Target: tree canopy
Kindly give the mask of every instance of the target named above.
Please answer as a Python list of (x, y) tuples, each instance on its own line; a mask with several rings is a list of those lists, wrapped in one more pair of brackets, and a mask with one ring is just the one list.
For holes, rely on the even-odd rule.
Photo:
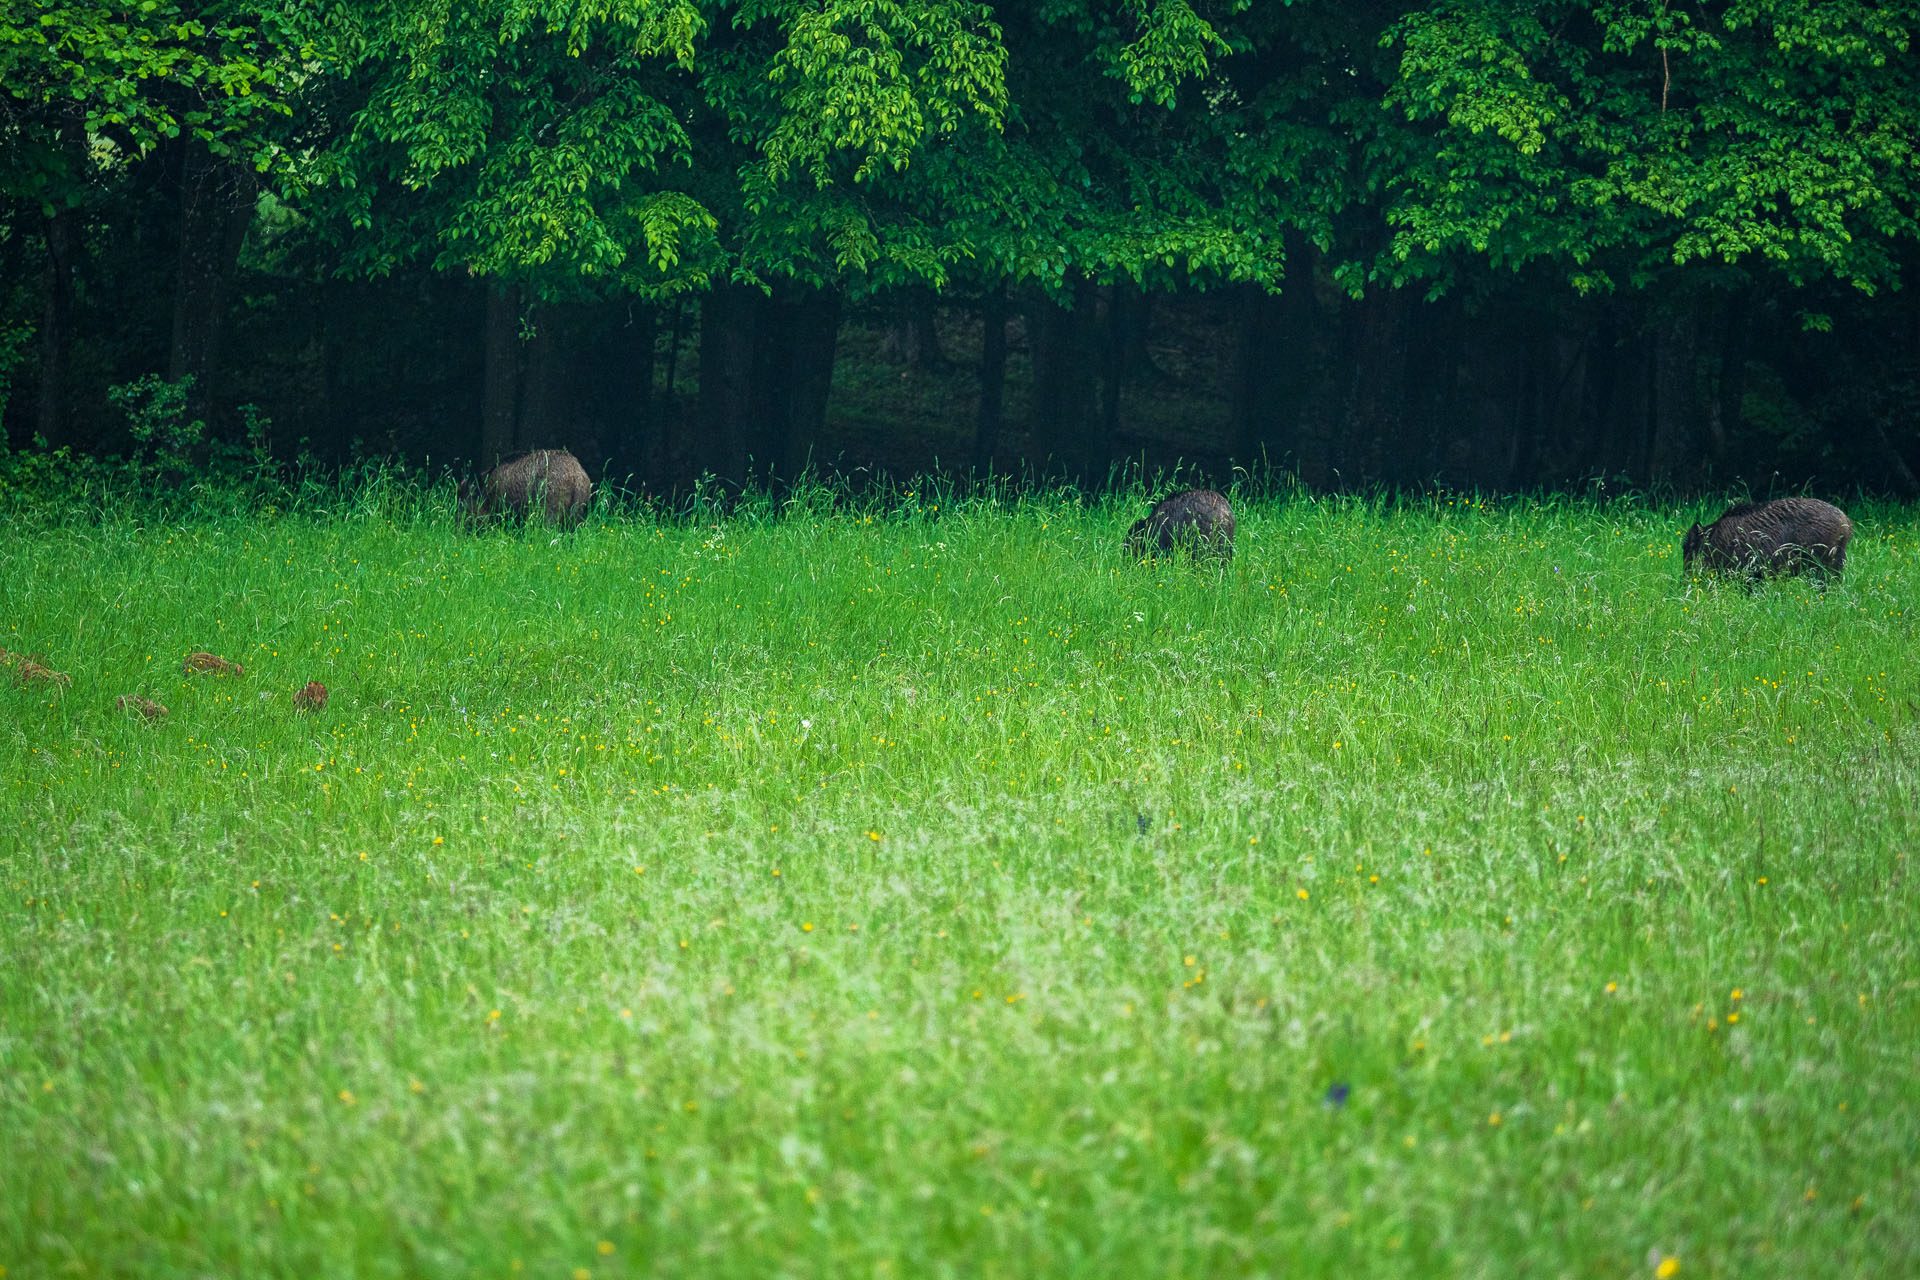
[(1085, 310), (1089, 288), (1171, 294), (1242, 289), (1293, 299), (1290, 323), (1323, 323), (1333, 295), (1370, 308), (1399, 293), (1433, 302), (1526, 292), (1535, 308), (1612, 297), (1623, 307), (1738, 296), (1825, 326), (1845, 301), (1898, 293), (1914, 256), (1920, 64), (1912, 45), (1920, 5), (1842, 0), (1730, 0), (1724, 3), (1317, 0), (1050, 0), (1018, 5), (946, 0), (312, 0), (296, 4), (8, 0), (0, 6), (1, 181), (16, 272), (46, 260), (40, 421), (59, 419), (74, 286), (121, 206), (161, 175), (181, 192), (173, 375), (216, 376), (218, 323), (245, 229), (271, 194), (275, 235), (333, 280), (468, 279), (497, 291), (507, 309), (621, 301), (655, 308), (740, 287), (768, 296), (975, 298), (1007, 291)]

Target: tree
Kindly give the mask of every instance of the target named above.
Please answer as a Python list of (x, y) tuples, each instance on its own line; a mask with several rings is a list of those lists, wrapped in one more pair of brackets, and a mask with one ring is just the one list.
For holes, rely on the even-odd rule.
[(37, 212), (45, 240), (46, 306), (42, 324), (38, 426), (51, 441), (64, 435), (64, 375), (75, 279), (80, 273), (82, 213), (100, 200), (110, 177), (133, 167), (163, 164), (179, 194), (178, 253), (169, 377), (193, 379), (192, 411), (205, 417), (217, 378), (225, 289), (258, 191), (256, 178), (280, 159), (279, 134), (297, 78), (291, 40), (278, 10), (235, 3), (186, 5), (170, 0), (118, 5), (69, 0), (14, 1), (0, 8), (0, 99), (9, 146), (0, 177), (6, 197)]
[(1392, 31), (1402, 51), (1401, 72), (1388, 100), (1432, 138), (1426, 153), (1396, 176), (1384, 214), (1397, 231), (1384, 273), (1435, 277), (1463, 252), (1504, 268), (1551, 258), (1580, 290), (1642, 284), (1666, 269), (1706, 261), (1774, 274), (1793, 288), (1830, 278), (1871, 291), (1898, 274), (1893, 244), (1916, 234), (1914, 147), (1920, 139), (1920, 65), (1910, 54), (1920, 6), (1745, 0), (1712, 10), (1591, 4), (1525, 5), (1486, 0), (1407, 15)]
[(779, 288), (798, 289), (794, 305), (809, 313), (837, 314), (837, 303), (807, 301), (807, 292), (837, 291), (843, 274), (900, 251), (851, 212), (843, 187), (906, 165), (922, 135), (940, 132), (975, 106), (991, 109), (995, 70), (978, 38), (981, 6), (957, 3), (712, 4), (616, 2), (584, 10), (552, 0), (497, 0), (463, 7), (383, 0), (336, 5), (327, 12), (322, 41), (342, 79), (352, 122), (313, 172), (350, 270), (379, 275), (415, 262), (484, 279), (490, 292), (487, 456), (504, 445), (509, 357), (521, 293), (537, 305), (616, 292), (654, 302), (697, 291), (707, 298), (703, 372), (708, 418), (697, 463), (742, 479), (748, 454), (771, 450), (775, 466), (791, 461), (784, 441), (750, 439), (745, 414), (768, 398), (725, 387), (751, 382), (753, 364), (787, 370), (789, 363), (760, 349), (789, 324), (764, 314)]

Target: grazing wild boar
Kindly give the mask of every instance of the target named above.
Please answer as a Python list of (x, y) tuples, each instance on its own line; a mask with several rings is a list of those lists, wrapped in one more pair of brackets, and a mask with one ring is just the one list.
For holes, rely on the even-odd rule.
[(1226, 498), (1213, 490), (1189, 489), (1168, 496), (1155, 505), (1147, 517), (1135, 523), (1127, 533), (1126, 546), (1131, 555), (1139, 557), (1184, 550), (1198, 558), (1215, 557), (1226, 560), (1232, 556), (1235, 522), (1231, 507)]
[(504, 460), (478, 481), (466, 480), (459, 485), (458, 500), (462, 515), (478, 523), (498, 515), (521, 517), (537, 514), (554, 523), (572, 527), (583, 515), (592, 495), (592, 485), (582, 465), (566, 450), (537, 450)]
[(242, 664), (228, 660), (210, 652), (200, 651), (189, 654), (183, 664), (183, 672), (187, 674), (241, 675), (245, 672)]
[(124, 695), (117, 699), (117, 707), (123, 711), (135, 713), (150, 721), (165, 718), (168, 714), (168, 708), (146, 697), (139, 695)]
[(1851, 521), (1841, 509), (1820, 500), (1792, 497), (1760, 503), (1746, 502), (1730, 507), (1718, 520), (1704, 528), (1696, 522), (1683, 537), (1683, 563), (1689, 571), (1700, 568), (1713, 572), (1732, 572), (1755, 578), (1778, 573), (1796, 573), (1805, 570), (1838, 575), (1843, 571), (1847, 545), (1853, 533)]
[(31, 657), (11, 652), (4, 648), (0, 648), (0, 666), (7, 666), (13, 670), (16, 680), (23, 686), (32, 682), (44, 682), (64, 687), (72, 685), (71, 677), (66, 673), (53, 670)]
[(295, 709), (300, 711), (317, 712), (325, 708), (328, 698), (328, 692), (325, 686), (319, 682), (313, 681), (307, 684), (293, 696)]

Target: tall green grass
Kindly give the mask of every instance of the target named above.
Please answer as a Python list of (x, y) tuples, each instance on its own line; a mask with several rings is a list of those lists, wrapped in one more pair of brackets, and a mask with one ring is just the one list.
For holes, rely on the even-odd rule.
[[(1559, 502), (1244, 500), (1230, 567), (1127, 563), (1118, 544), (1139, 505), (907, 492), (881, 508), (817, 494), (670, 521), (609, 509), (577, 531), (456, 529), (447, 496), (374, 483), (285, 513), (14, 510), (0, 586), (0, 642), (73, 678), (0, 688), (0, 1265), (8, 1276), (804, 1276), (1637, 1275), (1891, 1275), (1920, 1271), (1920, 992), (1915, 901), (1920, 523), (1910, 508), (1863, 508), (1845, 581), (1740, 587), (1686, 579), (1676, 547), (1695, 510)], [(240, 677), (183, 676), (181, 658), (203, 648), (245, 664)], [(146, 694), (171, 710), (154, 724), (115, 708), (120, 694)], [(297, 713), (291, 695), (312, 679), (331, 691), (324, 712)]]

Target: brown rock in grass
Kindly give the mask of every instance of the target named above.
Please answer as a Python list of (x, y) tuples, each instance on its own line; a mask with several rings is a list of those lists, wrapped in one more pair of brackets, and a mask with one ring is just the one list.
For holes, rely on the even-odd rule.
[(571, 527), (583, 516), (592, 494), (592, 483), (576, 458), (566, 450), (537, 450), (505, 460), (478, 481), (462, 481), (458, 491), (459, 510), (468, 519), (480, 523), (501, 515), (517, 517), (540, 516), (553, 523)]
[(1794, 497), (1759, 503), (1742, 503), (1729, 508), (1716, 522), (1704, 528), (1696, 522), (1683, 538), (1683, 562), (1687, 568), (1741, 574), (1751, 578), (1808, 571), (1839, 576), (1844, 568), (1846, 550), (1853, 531), (1851, 520), (1836, 506), (1819, 500)]
[(1163, 554), (1179, 549), (1199, 558), (1215, 557), (1225, 559), (1232, 557), (1235, 522), (1230, 504), (1220, 493), (1206, 489), (1191, 489), (1175, 493), (1157, 503), (1147, 517), (1135, 523), (1128, 532), (1126, 543), (1129, 552), (1136, 557)]
[(14, 673), (16, 680), (22, 685), (38, 682), (49, 683), (64, 687), (70, 686), (72, 682), (70, 675), (50, 669), (31, 657), (0, 648), (0, 665), (9, 667)]
[(209, 652), (200, 651), (188, 655), (183, 665), (184, 672), (188, 674), (243, 675), (243, 667), (240, 663), (234, 662)]
[(324, 709), (328, 698), (328, 692), (325, 686), (319, 682), (315, 681), (307, 684), (294, 695), (294, 704), (297, 711), (317, 712)]
[(168, 716), (168, 708), (150, 699), (140, 695), (123, 695), (117, 699), (116, 705), (121, 710), (136, 713), (146, 720), (153, 721)]

